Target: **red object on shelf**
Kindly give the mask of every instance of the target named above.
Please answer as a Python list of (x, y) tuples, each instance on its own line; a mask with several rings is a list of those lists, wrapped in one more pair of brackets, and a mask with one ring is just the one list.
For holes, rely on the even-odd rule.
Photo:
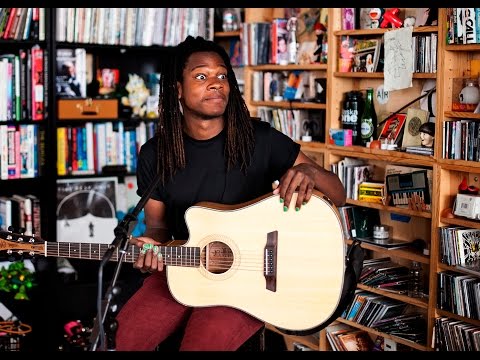
[(381, 28), (387, 28), (390, 23), (394, 28), (398, 28), (402, 27), (403, 23), (401, 19), (397, 16), (399, 14), (400, 10), (399, 8), (393, 8), (391, 9), (386, 11), (383, 15), (382, 21), (380, 25)]

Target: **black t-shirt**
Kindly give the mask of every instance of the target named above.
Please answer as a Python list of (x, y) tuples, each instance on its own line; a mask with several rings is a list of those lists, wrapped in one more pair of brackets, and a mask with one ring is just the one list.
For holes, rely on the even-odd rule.
[[(167, 210), (167, 225), (174, 238), (180, 240), (188, 240), (188, 231), (184, 217), (185, 211), (191, 206), (202, 201), (206, 201), (224, 204), (237, 204), (251, 200), (272, 191), (272, 182), (279, 179), (294, 163), (300, 151), (300, 145), (279, 131), (271, 127), (268, 123), (257, 120), (251, 120), (254, 122), (255, 146), (251, 164), (247, 170), (246, 176), (238, 165), (227, 174), (224, 156), (225, 130), (209, 140), (196, 140), (183, 133), (186, 161), (185, 169), (178, 171), (174, 177), (163, 186), (161, 185), (151, 193), (151, 198), (164, 202)], [(157, 135), (147, 141), (141, 148), (138, 158), (137, 170), (138, 196), (142, 195), (153, 181), (157, 171)]]

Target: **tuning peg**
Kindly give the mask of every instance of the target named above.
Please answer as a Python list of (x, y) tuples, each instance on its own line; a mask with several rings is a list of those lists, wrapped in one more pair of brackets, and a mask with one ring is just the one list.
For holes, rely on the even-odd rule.
[(7, 231), (12, 232), (14, 232), (14, 227), (10, 225), (7, 229)]

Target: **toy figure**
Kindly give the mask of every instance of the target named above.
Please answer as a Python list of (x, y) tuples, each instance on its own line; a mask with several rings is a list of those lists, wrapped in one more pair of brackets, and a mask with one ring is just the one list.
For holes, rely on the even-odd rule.
[(383, 14), (383, 18), (380, 25), (381, 28), (386, 28), (390, 25), (390, 23), (393, 28), (400, 28), (403, 24), (401, 19), (398, 16), (400, 9), (398, 8), (393, 8), (389, 10), (388, 10)]
[(143, 117), (146, 112), (146, 106), (145, 104), (147, 99), (150, 94), (146, 86), (144, 81), (141, 77), (136, 74), (129, 74), (129, 80), (125, 88), (128, 92), (128, 97), (122, 97), (122, 103), (123, 105), (132, 107), (134, 117)]
[(435, 124), (430, 122), (428, 122), (423, 124), (419, 127), (419, 131), (421, 140), (421, 145), (424, 147), (429, 147), (429, 148), (433, 147), (434, 142), (435, 130)]
[(314, 53), (313, 55), (317, 57), (316, 58), (315, 62), (320, 63), (322, 62), (322, 55), (323, 43), (324, 34), (325, 36), (327, 30), (325, 26), (321, 23), (317, 22), (314, 26), (315, 33), (317, 37), (316, 44), (317, 44), (317, 48)]
[(382, 18), (384, 11), (385, 11), (384, 8), (372, 8), (371, 10), (370, 8), (369, 16), (371, 19), (371, 28), (379, 28), (380, 26), (380, 22)]

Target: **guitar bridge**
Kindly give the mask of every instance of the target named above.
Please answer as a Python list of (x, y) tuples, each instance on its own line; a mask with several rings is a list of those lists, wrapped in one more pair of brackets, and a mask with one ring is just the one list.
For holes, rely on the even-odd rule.
[(271, 291), (276, 291), (277, 255), (278, 237), (278, 231), (274, 231), (267, 234), (267, 243), (265, 247), (264, 254), (264, 274), (266, 281), (266, 288)]

